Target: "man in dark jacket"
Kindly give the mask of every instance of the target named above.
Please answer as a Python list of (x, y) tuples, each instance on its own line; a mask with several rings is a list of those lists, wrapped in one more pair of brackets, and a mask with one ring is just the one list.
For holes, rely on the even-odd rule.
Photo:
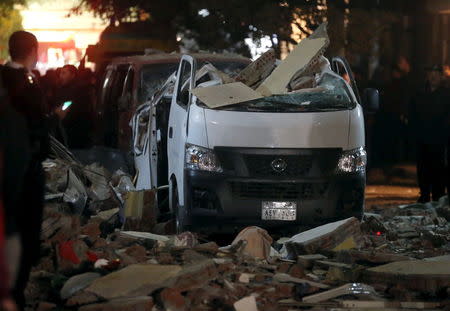
[(445, 162), (445, 150), (449, 132), (448, 121), (450, 113), (450, 94), (448, 89), (444, 86), (442, 70), (440, 66), (433, 66), (427, 70), (427, 79), (425, 88), (413, 99), (410, 112), (410, 118), (413, 134), (417, 144), (417, 173), (420, 190), (420, 196), (418, 202), (424, 203), (431, 200), (436, 201), (445, 194), (446, 179)]
[[(45, 180), (41, 162), (48, 156), (49, 144), (47, 113), (43, 94), (37, 80), (31, 71), (36, 66), (38, 42), (33, 34), (23, 31), (19, 31), (12, 34), (9, 40), (9, 49), (11, 61), (1, 68), (1, 72), (5, 86), (8, 92), (12, 108), (24, 118), (28, 130), (27, 135), (30, 152), (30, 160), (24, 176), (24, 182), (17, 207), (16, 214), (16, 223), (20, 238), (22, 249), (19, 272), (14, 291), (15, 298), (19, 306), (23, 309), (25, 305), (24, 292), (32, 266), (36, 263), (40, 252), (40, 233), (42, 218)], [(5, 164), (9, 166), (10, 162)]]
[(17, 206), (23, 188), (24, 176), (28, 167), (30, 158), (30, 152), (28, 142), (28, 134), (24, 118), (11, 107), (8, 100), (6, 91), (3, 87), (2, 79), (0, 74), (0, 220), (0, 290), (0, 310), (17, 310), (14, 301), (11, 296), (16, 280), (20, 261), (20, 237), (17, 226), (18, 211)]

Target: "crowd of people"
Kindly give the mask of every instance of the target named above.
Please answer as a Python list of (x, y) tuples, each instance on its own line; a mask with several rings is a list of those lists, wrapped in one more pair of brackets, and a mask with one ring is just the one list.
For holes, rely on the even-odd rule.
[(38, 41), (33, 34), (20, 30), (11, 35), (9, 42), (10, 61), (0, 67), (0, 310), (23, 310), (25, 306), (24, 294), (32, 266), (38, 261), (40, 252), (40, 233), (44, 200), (44, 192), (45, 182), (42, 161), (48, 157), (50, 149), (50, 135), (53, 135), (71, 149), (88, 148), (92, 145), (93, 111), (95, 100), (95, 79), (90, 69), (79, 69), (71, 65), (49, 71), (42, 77), (34, 70), (37, 60)]
[(419, 202), (423, 203), (437, 200), (449, 192), (450, 184), (450, 159), (449, 155), (450, 143), (450, 85), (442, 66), (436, 65), (426, 67), (422, 81), (416, 82), (411, 78), (409, 62), (401, 56), (393, 67), (382, 67), (376, 73), (370, 85), (380, 90), (380, 110), (375, 114), (368, 136), (368, 143), (370, 148), (371, 166), (383, 169), (388, 176), (389, 171), (395, 164), (415, 161), (417, 165), (417, 179), (420, 190)]
[[(95, 86), (95, 77), (90, 70), (69, 65), (53, 70), (48, 70), (42, 78), (34, 69), (37, 61), (38, 42), (35, 36), (25, 31), (17, 31), (10, 37), (9, 46), (11, 61), (0, 67), (0, 309), (11, 311), (24, 309), (25, 303), (24, 293), (31, 269), (39, 257), (40, 247), (39, 240), (42, 217), (45, 180), (42, 162), (49, 155), (50, 145), (49, 135), (53, 135), (71, 149), (91, 148), (94, 128)], [(416, 160), (420, 193), (419, 202), (438, 200), (445, 192), (450, 182), (449, 177), (450, 89), (446, 83), (441, 66), (428, 67), (425, 81), (419, 90), (412, 89), (409, 74), (409, 64), (403, 59), (390, 69), (376, 73), (371, 85), (380, 90), (381, 106), (374, 119), (369, 133), (368, 142), (373, 166), (388, 166), (400, 161)]]

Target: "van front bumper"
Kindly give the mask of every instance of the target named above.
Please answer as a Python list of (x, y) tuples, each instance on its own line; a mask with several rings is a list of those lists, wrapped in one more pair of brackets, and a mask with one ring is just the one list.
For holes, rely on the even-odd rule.
[[(224, 229), (230, 225), (236, 229), (244, 226), (255, 225), (263, 227), (278, 227), (319, 225), (335, 220), (354, 216), (360, 219), (364, 212), (365, 172), (341, 174), (334, 174), (325, 178), (291, 178), (277, 179), (238, 177), (225, 174), (185, 169), (185, 205), (187, 221), (194, 228), (215, 226)], [(296, 221), (262, 220), (262, 201), (274, 201), (297, 202)]]

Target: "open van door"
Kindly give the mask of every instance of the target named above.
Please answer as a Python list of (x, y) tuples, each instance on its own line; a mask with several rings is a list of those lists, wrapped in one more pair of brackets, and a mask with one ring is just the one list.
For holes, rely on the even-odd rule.
[(348, 82), (352, 88), (355, 95), (359, 103), (362, 104), (361, 99), (354, 75), (352, 71), (350, 66), (345, 58), (341, 57), (335, 57), (332, 59), (331, 66), (332, 70), (339, 75), (342, 76), (346, 74), (349, 80)]
[(136, 188), (137, 190), (150, 189), (155, 186), (155, 174), (152, 174), (152, 159), (151, 154), (155, 151), (152, 146), (151, 127), (155, 125), (152, 119), (152, 105), (149, 103), (143, 105), (138, 108), (132, 120), (133, 142), (134, 161), (137, 175)]
[(163, 98), (171, 93), (175, 80), (175, 73), (173, 73), (164, 84), (154, 95), (150, 102), (142, 105), (138, 108), (132, 120), (133, 148), (137, 178), (136, 187), (138, 190), (155, 188), (161, 185), (167, 185), (168, 180), (159, 180), (160, 174), (158, 174), (159, 169), (158, 160), (161, 156), (168, 157), (165, 151), (161, 153), (162, 148), (167, 149), (167, 138), (162, 136), (167, 136), (167, 131), (163, 128), (159, 128), (163, 125), (157, 123), (163, 123), (163, 116), (158, 115), (158, 105), (164, 105)]

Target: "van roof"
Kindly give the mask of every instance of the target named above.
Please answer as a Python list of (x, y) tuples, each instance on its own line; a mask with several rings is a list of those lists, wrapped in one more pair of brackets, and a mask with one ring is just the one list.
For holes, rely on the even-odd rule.
[[(178, 63), (181, 57), (187, 54), (175, 53), (155, 53), (157, 54), (143, 55), (135, 55), (131, 56), (119, 57), (113, 59), (110, 64), (131, 63), (143, 64), (162, 63)], [(201, 53), (186, 53), (192, 56), (198, 60), (207, 61), (233, 61), (250, 63), (252, 61), (250, 59), (237, 54), (230, 54)]]

